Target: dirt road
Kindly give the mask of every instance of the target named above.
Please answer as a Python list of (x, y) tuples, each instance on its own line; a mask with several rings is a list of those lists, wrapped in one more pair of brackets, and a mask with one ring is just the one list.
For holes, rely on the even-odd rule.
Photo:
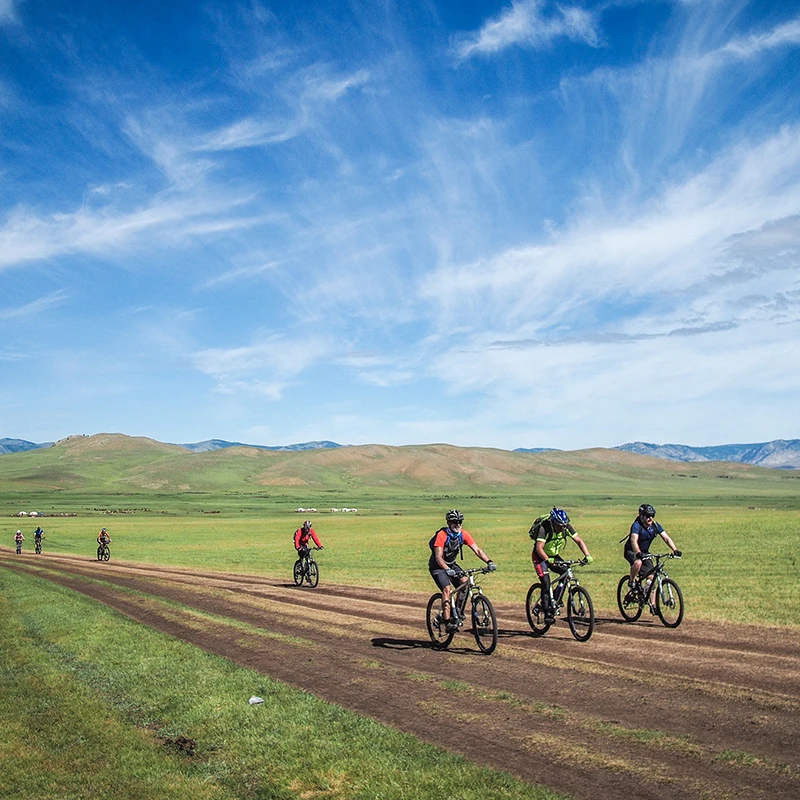
[[(428, 595), (413, 595), (324, 583), (312, 590), (274, 579), (59, 556), (20, 557), (2, 548), (0, 566), (33, 573), (88, 595), (137, 621), (429, 741), (445, 744), (438, 731), (449, 730), (447, 746), (474, 760), (580, 798), (800, 798), (800, 758), (798, 751), (800, 695), (800, 631), (686, 621), (676, 630), (667, 630), (653, 617), (634, 624), (623, 623), (616, 611), (600, 611), (594, 637), (578, 644), (561, 621), (543, 638), (533, 638), (524, 616), (524, 591), (518, 604), (496, 604), (501, 637), (494, 655), (482, 656), (469, 632), (458, 634), (447, 652), (431, 649), (423, 618)], [(459, 735), (459, 722), (470, 723), (463, 736)]]

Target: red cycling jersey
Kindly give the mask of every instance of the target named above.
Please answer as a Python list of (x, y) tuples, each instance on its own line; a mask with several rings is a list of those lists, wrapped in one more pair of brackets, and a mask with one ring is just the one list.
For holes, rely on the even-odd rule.
[(295, 549), (299, 549), (302, 546), (307, 546), (309, 539), (312, 539), (316, 546), (320, 547), (322, 546), (313, 528), (306, 532), (301, 528), (296, 530), (294, 537), (294, 543)]

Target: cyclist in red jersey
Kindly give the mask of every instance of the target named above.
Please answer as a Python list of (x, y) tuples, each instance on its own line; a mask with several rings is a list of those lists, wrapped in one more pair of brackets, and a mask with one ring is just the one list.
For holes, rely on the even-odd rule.
[(319, 549), (324, 549), (320, 541), (309, 520), (305, 520), (301, 527), (296, 530), (294, 536), (294, 546), (297, 551), (299, 559), (305, 558), (309, 552), (309, 547), (308, 543), (311, 539)]
[(467, 577), (463, 570), (455, 563), (463, 545), (470, 547), (476, 555), (488, 565), (490, 570), (496, 569), (495, 565), (477, 544), (469, 532), (462, 529), (464, 517), (460, 511), (454, 509), (446, 513), (447, 526), (438, 530), (430, 542), (431, 554), (429, 561), (429, 570), (433, 579), (442, 592), (442, 618), (449, 632), (450, 628), (450, 599), (453, 587), (465, 582)]

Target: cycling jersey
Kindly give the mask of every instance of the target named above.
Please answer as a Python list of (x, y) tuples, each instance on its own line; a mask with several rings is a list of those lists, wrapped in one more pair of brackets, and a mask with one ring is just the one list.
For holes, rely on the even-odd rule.
[(429, 567), (430, 571), (442, 569), (435, 556), (434, 547), (443, 547), (443, 558), (448, 567), (453, 567), (463, 545), (471, 547), (475, 545), (475, 540), (468, 531), (462, 530), (459, 535), (445, 527), (438, 530), (431, 541), (431, 555), (429, 561)]
[[(652, 542), (655, 538), (664, 532), (663, 528), (659, 523), (654, 520), (651, 525), (647, 526), (642, 524), (638, 516), (631, 526), (630, 533), (631, 534), (637, 534), (638, 552), (648, 553)], [(625, 544), (625, 551), (634, 551), (630, 534)]]
[(566, 545), (567, 537), (574, 538), (576, 534), (575, 528), (570, 524), (558, 531), (554, 528), (552, 519), (547, 518), (542, 522), (536, 534), (536, 541), (544, 541), (544, 551), (548, 558), (552, 558), (559, 555)]
[(295, 549), (299, 549), (302, 547), (308, 547), (308, 542), (310, 538), (318, 547), (322, 546), (313, 528), (310, 528), (307, 532), (303, 530), (303, 527), (296, 530), (294, 537), (294, 543)]

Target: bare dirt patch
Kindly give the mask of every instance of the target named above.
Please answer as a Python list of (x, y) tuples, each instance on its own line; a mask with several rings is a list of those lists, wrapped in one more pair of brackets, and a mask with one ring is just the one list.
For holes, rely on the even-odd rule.
[(762, 798), (800, 796), (800, 758), (797, 753), (800, 700), (800, 631), (685, 621), (679, 629), (668, 630), (650, 619), (629, 626), (614, 613), (601, 611), (595, 634), (587, 644), (574, 641), (562, 622), (541, 639), (532, 638), (524, 614), (522, 586), (519, 604), (496, 604), (500, 628), (500, 645), (492, 656), (481, 655), (469, 632), (457, 635), (448, 652), (431, 648), (423, 623), (427, 596), (322, 583), (313, 590), (275, 579), (117, 562), (103, 563), (51, 554), (26, 559), (0, 548), (0, 565), (30, 572), (88, 595), (140, 622), (432, 742), (458, 751), (471, 759), (578, 797)]

